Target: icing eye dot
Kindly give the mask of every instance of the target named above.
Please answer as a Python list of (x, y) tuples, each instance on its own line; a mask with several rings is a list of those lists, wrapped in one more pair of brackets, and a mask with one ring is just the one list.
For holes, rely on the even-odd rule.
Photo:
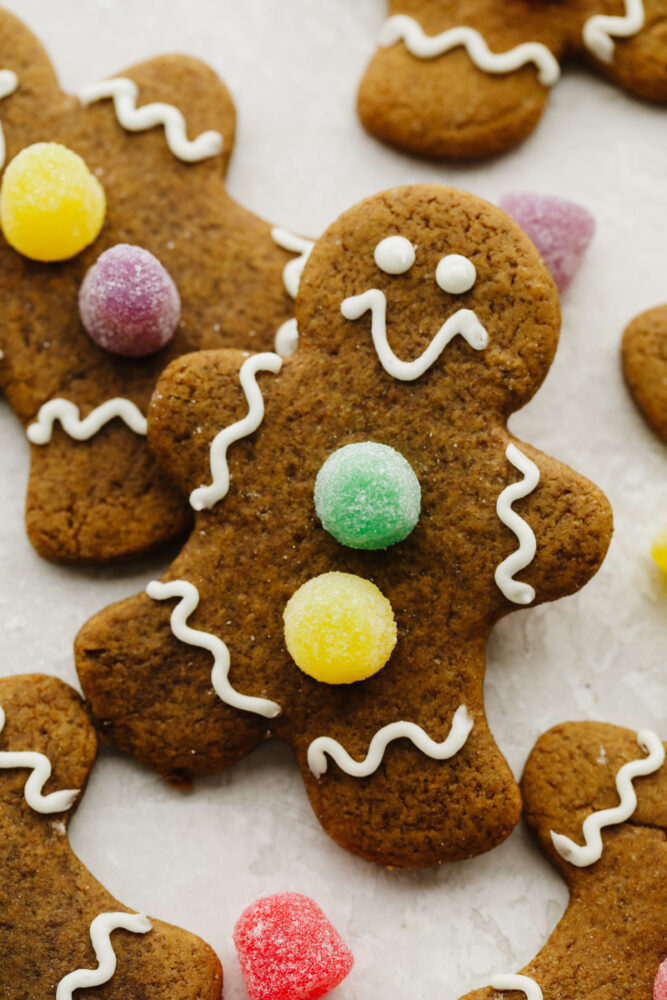
[(399, 452), (389, 446), (372, 442), (348, 444), (332, 453), (323, 464), (316, 477), (314, 496), (316, 511), (324, 528), (340, 543), (351, 548), (368, 550), (383, 549), (403, 540), (412, 532), (420, 516), (421, 494), (420, 484), (410, 464)]
[(442, 258), (437, 265), (435, 274), (436, 282), (442, 290), (451, 294), (461, 294), (471, 289), (476, 281), (476, 269), (473, 263), (463, 255), (451, 254)]
[(175, 283), (160, 261), (148, 251), (138, 246), (119, 244), (104, 252), (86, 274), (79, 293), (79, 309), (83, 325), (93, 341), (105, 349), (117, 354), (128, 356), (141, 356), (155, 352), (166, 344), (174, 334), (180, 318), (180, 298)]
[(373, 675), (387, 663), (396, 642), (396, 624), (390, 603), (373, 583), (355, 575), (337, 572), (330, 572), (310, 579), (293, 594), (284, 610), (284, 632), (287, 649), (298, 667), (316, 680), (331, 684), (353, 683)]
[(103, 225), (106, 209), (106, 200), (102, 186), (78, 154), (57, 143), (37, 143), (23, 149), (6, 167), (0, 190), (0, 226), (8, 243), (21, 254), (31, 259), (45, 262), (65, 260), (74, 256), (95, 240)]
[(663, 572), (667, 573), (667, 528), (656, 538), (651, 547), (651, 554), (653, 559)]
[(395, 235), (384, 239), (375, 247), (374, 258), (378, 267), (386, 273), (394, 275), (405, 273), (415, 262), (415, 249), (407, 238)]

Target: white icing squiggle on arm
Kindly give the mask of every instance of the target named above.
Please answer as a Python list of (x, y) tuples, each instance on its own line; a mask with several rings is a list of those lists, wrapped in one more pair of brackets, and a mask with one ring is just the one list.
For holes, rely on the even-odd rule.
[(531, 978), (523, 975), (503, 974), (498, 974), (492, 977), (490, 984), (494, 990), (518, 990), (524, 993), (528, 1000), (543, 1000), (543, 994), (541, 989), (537, 983)]
[[(17, 88), (19, 83), (18, 76), (12, 70), (2, 69), (0, 72), (0, 100), (14, 93)], [(5, 163), (6, 151), (4, 133), (0, 124), (0, 169), (2, 169)]]
[(595, 15), (586, 21), (583, 30), (583, 38), (585, 46), (602, 62), (611, 63), (613, 59), (615, 46), (614, 37), (625, 38), (632, 37), (641, 31), (645, 22), (645, 14), (643, 0), (625, 0), (625, 16), (617, 16)]
[(218, 637), (206, 632), (194, 629), (187, 625), (187, 620), (199, 604), (199, 592), (193, 584), (184, 580), (176, 580), (165, 583), (153, 580), (146, 586), (146, 594), (157, 601), (176, 597), (182, 598), (172, 611), (170, 619), (171, 628), (175, 637), (186, 644), (204, 649), (211, 653), (214, 659), (211, 677), (212, 684), (219, 698), (225, 703), (234, 708), (272, 718), (280, 714), (281, 708), (277, 703), (264, 698), (248, 696), (239, 693), (229, 684), (230, 655), (226, 644)]
[(190, 505), (197, 511), (211, 508), (228, 493), (230, 481), (227, 459), (227, 450), (229, 445), (255, 432), (262, 422), (264, 415), (264, 404), (262, 394), (256, 380), (257, 371), (268, 371), (277, 375), (282, 365), (282, 358), (274, 353), (266, 352), (249, 357), (241, 366), (239, 377), (249, 408), (246, 417), (226, 427), (215, 436), (210, 447), (210, 464), (212, 479), (211, 485), (195, 488), (190, 495)]
[(514, 603), (527, 605), (535, 599), (535, 589), (527, 584), (513, 579), (514, 574), (525, 568), (534, 558), (536, 551), (536, 541), (534, 533), (525, 520), (512, 510), (512, 503), (530, 494), (539, 483), (540, 474), (537, 465), (520, 451), (514, 444), (510, 443), (505, 454), (510, 463), (523, 474), (523, 479), (508, 485), (498, 496), (496, 508), (498, 517), (516, 536), (519, 542), (519, 548), (499, 564), (495, 572), (495, 582), (505, 597)]
[(480, 33), (473, 28), (462, 26), (452, 28), (434, 36), (428, 36), (416, 20), (406, 15), (395, 15), (387, 20), (380, 31), (379, 46), (388, 47), (402, 40), (409, 52), (417, 58), (432, 59), (460, 46), (464, 46), (474, 65), (479, 69), (490, 74), (506, 74), (517, 70), (526, 64), (533, 63), (537, 68), (539, 82), (547, 87), (556, 83), (560, 76), (559, 63), (546, 45), (534, 42), (521, 44), (503, 53), (493, 53)]
[(436, 760), (443, 760), (451, 758), (463, 747), (473, 726), (473, 721), (464, 705), (460, 705), (454, 715), (450, 731), (446, 739), (440, 743), (433, 741), (419, 725), (404, 721), (395, 722), (383, 727), (375, 733), (371, 740), (366, 758), (362, 762), (354, 761), (338, 741), (328, 737), (318, 737), (308, 746), (307, 761), (311, 772), (318, 778), (327, 771), (328, 763), (325, 754), (329, 754), (342, 770), (353, 777), (365, 777), (376, 771), (380, 764), (389, 743), (398, 739), (407, 738), (424, 754)]
[[(35, 811), (41, 814), (50, 814), (68, 810), (73, 804), (79, 793), (79, 789), (68, 789), (53, 792), (47, 795), (42, 795), (42, 789), (51, 775), (52, 767), (48, 758), (43, 754), (31, 751), (21, 752), (2, 751), (0, 755), (0, 769), (30, 768), (32, 772), (25, 785), (24, 796), (27, 803)], [(2, 732), (5, 722), (5, 714), (3, 709), (0, 705), (0, 732)]]
[(223, 138), (220, 132), (212, 130), (203, 132), (193, 140), (187, 140), (186, 121), (181, 111), (171, 104), (155, 102), (136, 108), (139, 89), (134, 81), (120, 77), (85, 86), (77, 96), (84, 107), (104, 99), (113, 98), (116, 115), (121, 126), (127, 130), (135, 132), (151, 129), (159, 125), (164, 126), (167, 144), (174, 156), (185, 162), (192, 163), (218, 155), (223, 150)]
[(57, 985), (55, 1000), (72, 1000), (72, 995), (75, 990), (97, 987), (109, 981), (115, 972), (117, 963), (116, 956), (109, 936), (115, 929), (123, 929), (133, 933), (144, 934), (152, 929), (152, 925), (144, 914), (130, 914), (122, 912), (110, 912), (101, 914), (94, 918), (90, 926), (90, 937), (98, 964), (97, 969), (78, 969), (64, 976)]
[(386, 319), (386, 296), (380, 289), (371, 289), (361, 294), (346, 298), (341, 305), (341, 312), (346, 319), (356, 320), (370, 309), (372, 315), (371, 330), (373, 342), (380, 362), (385, 371), (394, 378), (404, 381), (412, 381), (418, 378), (431, 367), (454, 336), (460, 334), (474, 350), (483, 350), (488, 345), (488, 334), (477, 318), (474, 312), (468, 309), (460, 309), (450, 316), (435, 334), (429, 345), (419, 358), (411, 362), (402, 361), (394, 353), (387, 342)]
[(616, 785), (620, 799), (619, 806), (595, 812), (588, 816), (583, 824), (582, 830), (586, 846), (578, 845), (568, 837), (551, 831), (551, 838), (556, 851), (567, 861), (577, 867), (585, 867), (594, 863), (601, 857), (603, 848), (601, 833), (602, 828), (624, 822), (631, 817), (637, 806), (637, 798), (632, 782), (634, 778), (654, 773), (662, 766), (665, 760), (665, 752), (663, 744), (655, 733), (648, 729), (638, 732), (637, 744), (649, 755), (645, 758), (629, 762), (620, 768), (616, 777)]
[(285, 288), (288, 294), (294, 299), (297, 294), (301, 276), (309, 256), (315, 244), (310, 240), (298, 236), (282, 228), (274, 227), (271, 231), (271, 237), (276, 244), (287, 251), (299, 254), (299, 256), (287, 262), (283, 269), (282, 275)]
[(59, 421), (67, 434), (74, 439), (80, 441), (90, 439), (106, 424), (116, 418), (120, 418), (133, 432), (144, 437), (147, 432), (147, 421), (137, 406), (130, 400), (117, 397), (106, 401), (94, 409), (81, 421), (78, 406), (72, 402), (61, 398), (51, 400), (41, 406), (36, 421), (28, 426), (26, 433), (30, 442), (37, 445), (44, 445), (51, 440), (54, 422)]

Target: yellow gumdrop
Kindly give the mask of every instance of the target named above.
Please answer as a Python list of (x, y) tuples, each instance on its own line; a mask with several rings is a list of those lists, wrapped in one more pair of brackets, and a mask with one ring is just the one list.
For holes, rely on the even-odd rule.
[(285, 639), (288, 650), (299, 668), (314, 679), (331, 684), (343, 684), (365, 679), (380, 670), (387, 662), (395, 645), (397, 635), (396, 624), (390, 603), (373, 583), (355, 575), (338, 572), (329, 572), (309, 580), (296, 591), (286, 605), (284, 613)]
[(31, 259), (47, 262), (64, 260), (73, 257), (95, 240), (105, 221), (106, 201), (103, 188), (78, 154), (57, 143), (36, 143), (22, 150), (6, 167), (0, 190), (0, 226), (8, 243), (21, 254)]
[(663, 572), (667, 573), (667, 528), (656, 538), (651, 547), (651, 554), (653, 559)]

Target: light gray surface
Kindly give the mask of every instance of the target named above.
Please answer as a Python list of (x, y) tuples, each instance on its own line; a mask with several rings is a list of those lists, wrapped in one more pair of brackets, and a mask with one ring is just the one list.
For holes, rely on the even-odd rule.
[[(26, 20), (49, 50), (65, 87), (72, 89), (162, 51), (184, 51), (209, 61), (231, 89), (239, 114), (239, 130), (227, 186), (235, 198), (262, 216), (295, 230), (315, 235), (353, 202), (384, 187), (419, 181), (451, 182), (495, 201), (508, 190), (532, 189), (574, 198), (594, 212), (599, 230), (576, 282), (564, 298), (563, 338), (552, 372), (535, 400), (510, 422), (515, 433), (587, 475), (606, 491), (615, 509), (616, 535), (602, 571), (581, 594), (549, 606), (519, 612), (498, 626), (490, 642), (486, 691), (490, 725), (517, 775), (538, 734), (561, 720), (595, 718), (638, 728), (652, 726), (665, 736), (667, 585), (648, 557), (649, 541), (667, 522), (667, 451), (643, 426), (623, 388), (618, 359), (620, 331), (634, 314), (667, 299), (667, 174), (664, 155), (665, 111), (642, 105), (586, 73), (569, 70), (556, 88), (541, 128), (520, 150), (492, 163), (464, 169), (419, 162), (382, 147), (362, 132), (354, 113), (355, 90), (384, 15), (382, 0), (241, 0), (5, 0), (5, 6)], [(347, 939), (356, 957), (355, 970), (335, 994), (337, 1000), (454, 999), (499, 971), (515, 971), (541, 946), (566, 904), (566, 890), (519, 827), (505, 845), (472, 862), (419, 873), (386, 872), (348, 856), (327, 839), (311, 813), (288, 749), (268, 745), (226, 775), (204, 782), (187, 796), (173, 791), (131, 760), (103, 751), (72, 827), (72, 844), (86, 864), (124, 903), (198, 932), (219, 952), (225, 969), (227, 1000), (245, 997), (231, 941), (232, 926), (248, 902), (272, 891), (297, 890), (315, 897)], [(2, 653), (1, 672), (45, 671), (76, 684), (71, 655), (72, 636), (88, 616), (112, 600), (131, 594), (162, 570), (163, 559), (105, 571), (61, 569), (38, 560), (25, 539), (22, 520), (29, 447), (6, 403), (0, 404), (4, 466), (0, 528)]]

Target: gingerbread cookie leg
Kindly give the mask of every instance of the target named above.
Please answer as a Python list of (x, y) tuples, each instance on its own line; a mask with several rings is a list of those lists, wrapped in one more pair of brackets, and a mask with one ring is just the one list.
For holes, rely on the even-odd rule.
[(622, 343), (622, 363), (627, 385), (642, 415), (663, 440), (667, 442), (667, 306), (661, 306), (644, 313), (634, 319), (625, 330)]

